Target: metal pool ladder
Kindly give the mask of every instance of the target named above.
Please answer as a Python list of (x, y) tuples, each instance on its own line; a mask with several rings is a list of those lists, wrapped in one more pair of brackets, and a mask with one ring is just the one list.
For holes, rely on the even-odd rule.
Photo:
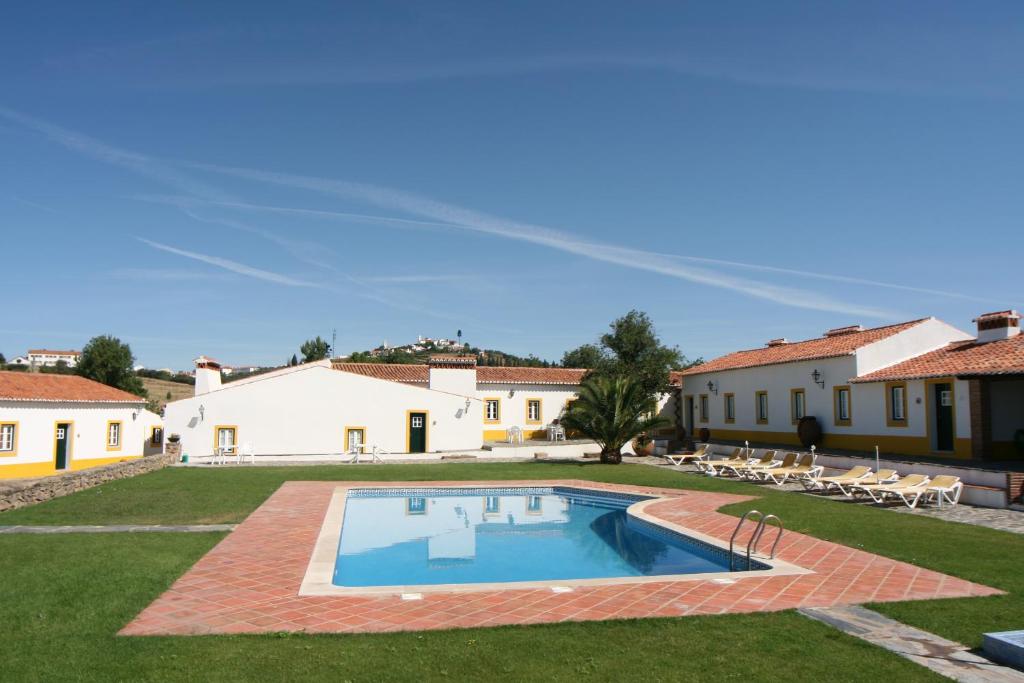
[(770, 552), (767, 559), (774, 559), (775, 552), (784, 530), (781, 520), (774, 514), (765, 515), (757, 510), (750, 510), (742, 515), (730, 539), (730, 571), (736, 571), (735, 563), (736, 557), (734, 550), (735, 540), (741, 528), (748, 518), (752, 521), (757, 520), (757, 524), (746, 546), (746, 569), (749, 570), (751, 566), (751, 555), (757, 551), (758, 545), (769, 521), (775, 520), (778, 531)]

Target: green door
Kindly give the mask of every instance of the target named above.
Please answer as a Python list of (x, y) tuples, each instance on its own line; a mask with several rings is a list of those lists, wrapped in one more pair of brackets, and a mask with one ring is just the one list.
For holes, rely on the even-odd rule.
[(952, 386), (948, 383), (937, 383), (933, 385), (935, 413), (935, 446), (937, 451), (954, 451), (954, 427)]
[(55, 467), (58, 471), (67, 469), (68, 453), (68, 446), (70, 438), (70, 423), (57, 423), (55, 430)]
[(408, 427), (409, 440), (408, 447), (410, 453), (422, 453), (426, 451), (427, 433), (427, 414), (424, 412), (410, 412), (408, 418), (409, 422)]

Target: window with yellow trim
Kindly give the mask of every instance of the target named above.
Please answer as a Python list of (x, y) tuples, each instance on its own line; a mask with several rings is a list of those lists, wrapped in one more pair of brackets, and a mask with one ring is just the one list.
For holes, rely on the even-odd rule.
[(500, 422), (500, 399), (494, 398), (485, 399), (485, 409), (484, 418), (485, 422), (494, 423)]
[(791, 422), (795, 424), (806, 415), (806, 397), (804, 389), (800, 388), (791, 390)]
[(733, 393), (726, 393), (724, 396), (724, 421), (727, 423), (735, 423), (735, 397)]
[(905, 382), (890, 382), (886, 384), (886, 408), (887, 426), (892, 427), (906, 427), (908, 423), (907, 416), (907, 386)]
[(120, 450), (121, 446), (122, 430), (122, 422), (118, 421), (108, 421), (107, 426), (107, 433), (106, 450)]
[(528, 423), (538, 424), (542, 422), (542, 411), (541, 409), (542, 405), (540, 399), (528, 399), (527, 404), (526, 419)]
[(346, 453), (360, 453), (364, 452), (365, 439), (366, 433), (365, 428), (359, 427), (346, 427), (345, 431)]
[(703, 394), (699, 396), (699, 421), (706, 424), (709, 420), (709, 399), (707, 394)]
[(237, 428), (233, 426), (217, 426), (215, 429), (215, 449), (230, 449), (237, 445)]
[(834, 424), (837, 426), (850, 426), (852, 422), (852, 414), (851, 391), (849, 386), (834, 386)]
[(769, 420), (768, 413), (768, 392), (763, 390), (755, 392), (755, 412), (757, 424), (768, 424)]
[(0, 424), (0, 456), (12, 456), (16, 455), (17, 449), (17, 431), (18, 423), (14, 422), (5, 422)]

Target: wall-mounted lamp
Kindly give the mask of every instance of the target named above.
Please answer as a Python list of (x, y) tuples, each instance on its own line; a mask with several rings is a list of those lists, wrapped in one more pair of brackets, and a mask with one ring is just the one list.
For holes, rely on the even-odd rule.
[(470, 409), (471, 405), (471, 401), (468, 397), (465, 402), (465, 410), (467, 411)]
[(200, 418), (201, 422), (202, 421), (204, 420), (204, 416), (205, 410), (204, 406), (201, 404), (198, 409)]
[(825, 385), (824, 375), (818, 369), (814, 369), (811, 375), (813, 381), (817, 384), (823, 389)]
[(132, 413), (132, 420), (136, 422), (139, 412), (138, 410), (134, 410)]
[(515, 391), (516, 390), (512, 389), (509, 392), (509, 398), (510, 398), (514, 397)]
[(718, 388), (715, 382), (708, 380), (707, 387), (710, 392), (716, 395), (718, 394)]

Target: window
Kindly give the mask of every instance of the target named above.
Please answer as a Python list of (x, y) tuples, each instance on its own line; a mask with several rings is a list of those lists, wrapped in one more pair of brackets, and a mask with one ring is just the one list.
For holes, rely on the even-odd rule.
[(17, 423), (11, 422), (0, 423), (0, 454), (7, 456), (12, 456), (16, 454), (17, 446)]
[(345, 427), (345, 444), (347, 453), (362, 453), (365, 442), (365, 428), (361, 427)]
[(215, 439), (214, 446), (215, 450), (221, 448), (233, 448), (237, 443), (237, 427), (233, 426), (217, 426), (214, 431)]
[(903, 427), (907, 426), (907, 398), (906, 383), (902, 382), (886, 383), (886, 404), (887, 426), (894, 427)]
[(150, 444), (153, 446), (161, 446), (163, 442), (163, 428), (158, 426), (154, 426), (151, 431)]
[(541, 399), (528, 399), (526, 408), (527, 422), (538, 424), (542, 422)]
[(768, 396), (767, 391), (757, 391), (755, 395), (756, 403), (756, 422), (759, 424), (767, 424), (769, 420), (768, 417)]
[(485, 411), (484, 418), (485, 422), (495, 423), (500, 421), (500, 399), (496, 398), (485, 399)]
[(425, 515), (427, 512), (427, 499), (423, 497), (406, 498), (406, 514), (411, 515)]
[(500, 514), (500, 496), (487, 496), (484, 500), (484, 515), (493, 514)]
[(706, 424), (709, 420), (709, 410), (708, 397), (705, 393), (699, 396), (699, 421)]
[(735, 423), (735, 396), (731, 393), (724, 394), (724, 421), (727, 423)]
[(113, 450), (120, 450), (121, 446), (121, 439), (122, 423), (119, 421), (108, 421), (107, 426), (107, 441), (106, 448), (108, 451)]
[(806, 398), (804, 389), (791, 389), (791, 420), (793, 424), (797, 424), (806, 414)]
[(542, 514), (543, 510), (543, 496), (529, 496), (527, 499), (527, 508), (526, 510), (527, 514), (536, 515)]
[(851, 426), (852, 412), (850, 386), (834, 386), (834, 424), (837, 426)]

